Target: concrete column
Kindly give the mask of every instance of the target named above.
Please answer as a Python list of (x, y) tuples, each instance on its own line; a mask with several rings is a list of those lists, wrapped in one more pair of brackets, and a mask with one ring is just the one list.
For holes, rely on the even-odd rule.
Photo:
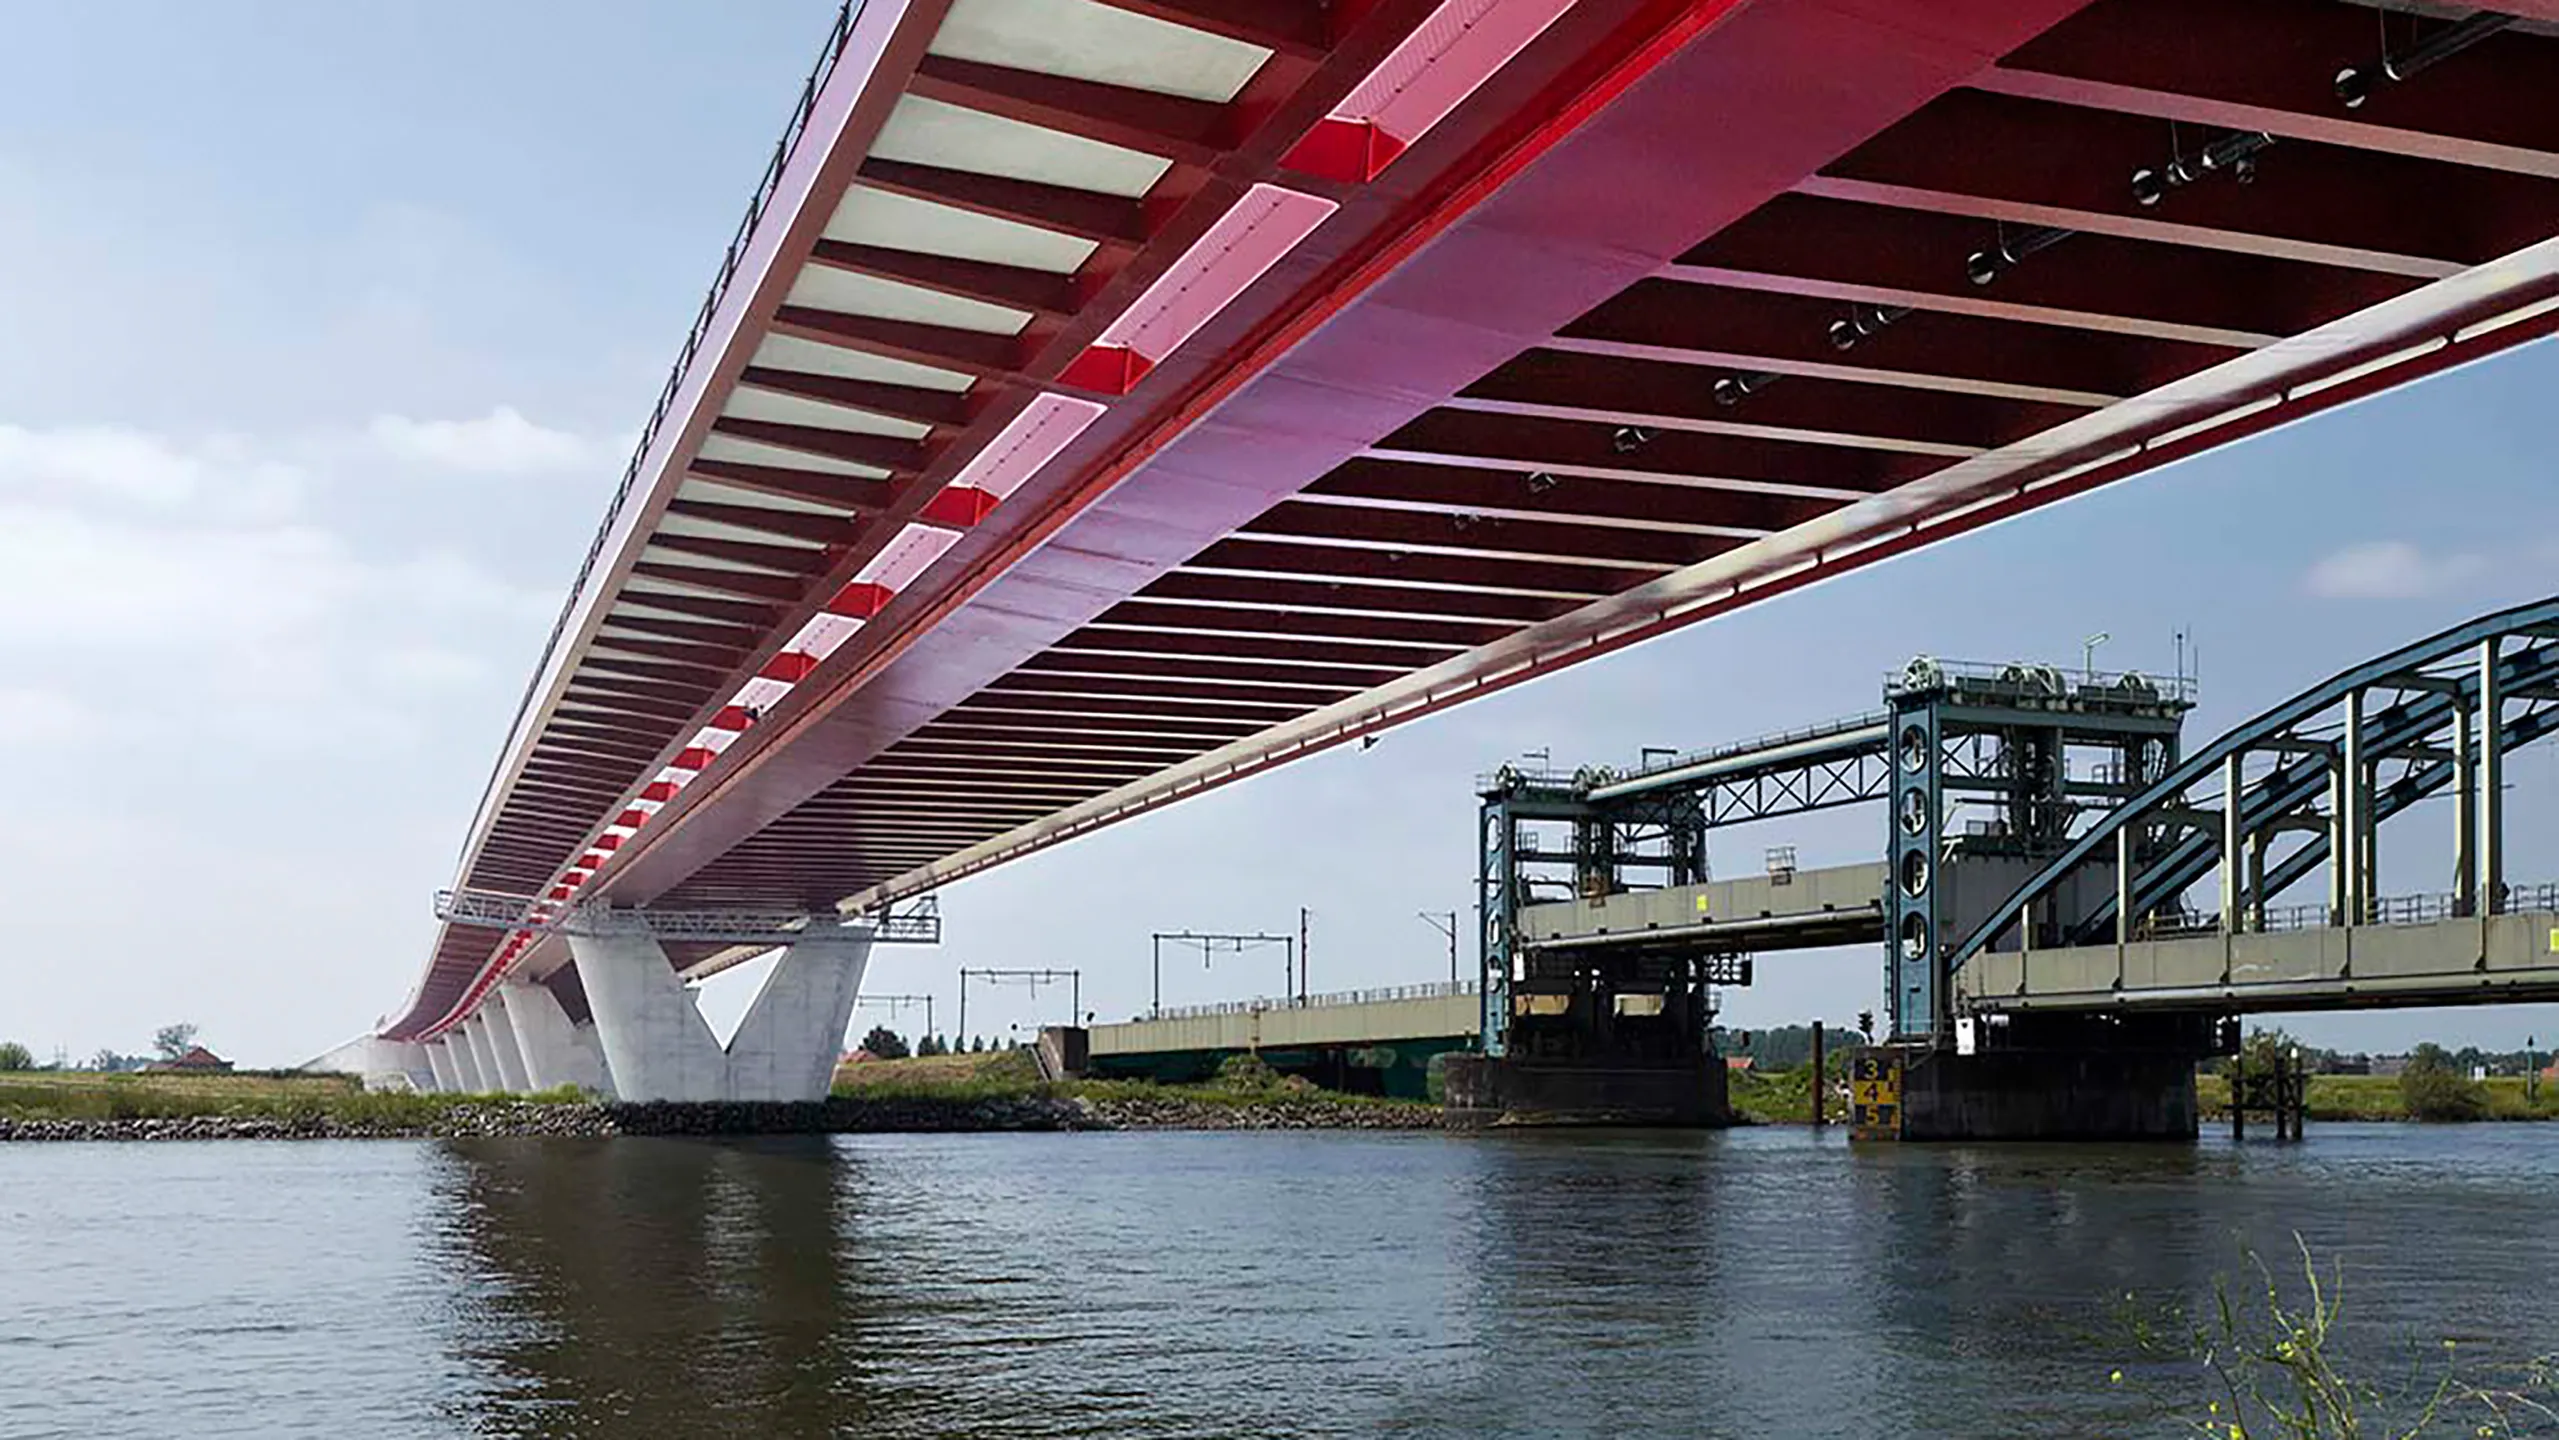
[(575, 1026), (548, 987), (539, 984), (512, 982), (499, 987), (525, 1064), (530, 1087), (539, 1091), (569, 1086), (608, 1096), (612, 1093), (592, 1028)]
[(872, 931), (864, 926), (805, 939), (785, 950), (727, 1048), (729, 1093), (732, 1100), (805, 1101), (823, 1099), (828, 1093), (870, 953)]
[(440, 1038), (425, 1044), (424, 1051), (438, 1091), (444, 1093), (459, 1093), (462, 1089), (459, 1071), (449, 1052), (447, 1040)]
[(476, 1052), (470, 1043), (466, 1023), (449, 1028), (443, 1039), (456, 1072), (459, 1093), (486, 1093), (490, 1087)]
[(486, 1032), (503, 1087), (510, 1093), (529, 1093), (533, 1088), (506, 999), (507, 986), (502, 984), (489, 993), (478, 1015), (486, 1027)]
[(871, 930), (847, 927), (794, 944), (780, 958), (728, 1048), (721, 1047), (658, 942), (647, 934), (570, 935), (570, 946), (596, 1023), (595, 1029), (617, 1096), (624, 1101), (814, 1101), (825, 1096), (870, 950)]
[(483, 1092), (502, 1092), (508, 1088), (504, 1073), (497, 1064), (493, 1045), (490, 1039), (488, 1021), (484, 1012), (476, 1012), (465, 1020), (461, 1028), (469, 1045), (481, 1082)]

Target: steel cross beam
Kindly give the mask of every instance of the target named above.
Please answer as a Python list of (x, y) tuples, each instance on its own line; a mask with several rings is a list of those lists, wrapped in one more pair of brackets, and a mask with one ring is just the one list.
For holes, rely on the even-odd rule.
[(465, 889), (437, 891), (434, 910), (439, 921), (466, 927), (570, 936), (648, 936), (664, 940), (721, 942), (742, 945), (786, 946), (830, 927), (870, 930), (873, 943), (938, 943), (940, 936), (938, 905), (930, 900), (903, 912), (851, 919), (835, 911), (689, 910), (617, 909), (602, 905), (564, 905), (528, 896)]

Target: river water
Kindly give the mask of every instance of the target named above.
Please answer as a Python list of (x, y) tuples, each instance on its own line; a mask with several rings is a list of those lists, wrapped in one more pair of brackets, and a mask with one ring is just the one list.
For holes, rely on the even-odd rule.
[(2188, 1370), (2140, 1363), (2120, 1303), (2203, 1296), (2256, 1252), (2285, 1263), (2297, 1234), (2345, 1271), (2354, 1363), (2391, 1367), (2459, 1335), (2478, 1353), (2559, 1348), (2559, 1126), (2330, 1127), (2301, 1144), (2204, 1142), (2195, 1148), (1858, 1147), (1796, 1129), (1693, 1135), (1194, 1133), (835, 1137), (745, 1143), (667, 1140), (24, 1145), (0, 1149), (0, 1437), (185, 1435), (326, 1436), (1773, 1436), (2170, 1434), (2156, 1405), (2202, 1392)]

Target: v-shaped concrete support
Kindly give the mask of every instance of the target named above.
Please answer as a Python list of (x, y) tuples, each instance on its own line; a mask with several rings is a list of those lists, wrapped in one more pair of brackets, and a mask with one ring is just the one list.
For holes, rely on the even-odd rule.
[(657, 940), (642, 933), (568, 936), (616, 1094), (622, 1101), (814, 1101), (825, 1097), (873, 940), (869, 926), (847, 926), (808, 936), (785, 950), (728, 1046), (721, 1046)]

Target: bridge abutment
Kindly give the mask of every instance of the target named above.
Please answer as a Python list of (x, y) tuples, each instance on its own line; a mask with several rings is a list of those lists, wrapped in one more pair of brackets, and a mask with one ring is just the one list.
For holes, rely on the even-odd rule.
[(572, 934), (568, 940), (595, 1022), (595, 1031), (617, 1098), (625, 1102), (816, 1101), (826, 1096), (872, 943), (870, 929), (847, 927), (801, 940), (784, 951), (727, 1047), (721, 1045), (657, 939), (645, 933)]

